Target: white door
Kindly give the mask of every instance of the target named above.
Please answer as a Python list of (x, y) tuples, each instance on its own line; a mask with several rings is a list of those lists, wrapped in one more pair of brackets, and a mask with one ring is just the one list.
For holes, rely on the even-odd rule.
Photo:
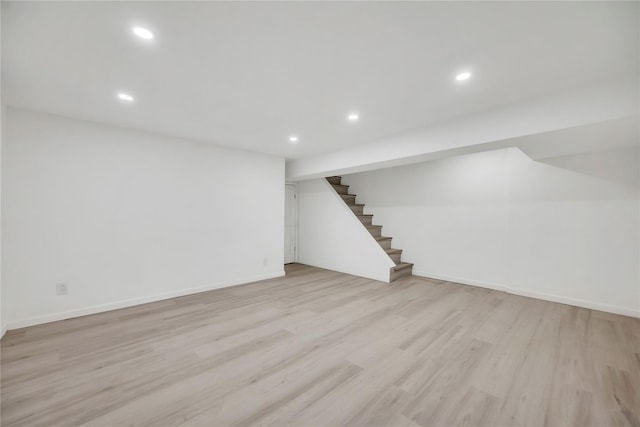
[(285, 264), (296, 262), (297, 232), (297, 188), (295, 184), (286, 184), (285, 199), (285, 233), (284, 256), (284, 260)]

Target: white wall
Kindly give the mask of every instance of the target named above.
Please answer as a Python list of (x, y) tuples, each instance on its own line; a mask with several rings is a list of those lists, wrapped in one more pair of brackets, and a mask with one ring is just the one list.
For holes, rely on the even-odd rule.
[(414, 264), (414, 274), (504, 290), (514, 293), (625, 314), (640, 315), (639, 238), (638, 148), (561, 157), (539, 162), (531, 160), (518, 149), (511, 148), (344, 176), (343, 180), (375, 216), (373, 221), (385, 226), (386, 234), (393, 236), (394, 246), (403, 249), (403, 259)]
[[(4, 120), (5, 108), (2, 101), (3, 101), (1, 87), (2, 85), (0, 84), (0, 225), (2, 221), (2, 205), (1, 201), (2, 199), (1, 194), (2, 184), (1, 180), (2, 174), (2, 141), (4, 137)], [(3, 303), (2, 300), (2, 290), (3, 286), (2, 277), (2, 267), (0, 262), (0, 339), (3, 337), (6, 331), (6, 325), (4, 317), (4, 311), (2, 308)], [(0, 260), (2, 259), (2, 232), (0, 226)], [(1, 12), (3, 7), (0, 7), (0, 22), (2, 21)], [(2, 65), (1, 54), (0, 57), (0, 70), (2, 69)], [(1, 30), (0, 33), (0, 46), (2, 45), (1, 38)], [(0, 71), (0, 82), (2, 81), (1, 72)]]
[[(282, 275), (283, 269), (284, 162), (282, 158), (227, 149), (205, 144), (8, 108), (2, 163), (2, 226), (3, 248), (2, 270), (6, 316), (9, 328), (17, 327)], [(69, 295), (56, 297), (55, 285), (60, 282), (68, 283)]]
[(386, 253), (325, 179), (314, 179), (300, 182), (298, 186), (298, 262), (305, 264), (388, 282), (391, 267), (395, 265)]
[[(4, 135), (4, 124), (5, 106), (0, 104), (0, 225), (2, 222), (2, 168), (2, 162), (3, 143)], [(0, 339), (6, 333), (5, 311), (3, 308), (2, 291), (3, 287), (2, 274), (2, 231), (0, 226)], [(1, 99), (1, 93), (0, 95), (0, 101)]]

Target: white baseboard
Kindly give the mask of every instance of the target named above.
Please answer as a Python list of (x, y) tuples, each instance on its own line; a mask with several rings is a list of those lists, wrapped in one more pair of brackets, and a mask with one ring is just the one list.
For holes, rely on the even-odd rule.
[(124, 300), (112, 303), (92, 306), (78, 309), (55, 313), (13, 321), (2, 327), (2, 332), (4, 335), (5, 330), (10, 330), (78, 317), (88, 315), (154, 302), (198, 293), (228, 287), (239, 285), (285, 276), (284, 270), (279, 272), (212, 284), (208, 286), (183, 289), (171, 292), (141, 297)]
[(412, 275), (468, 285), (502, 291), (511, 294), (528, 297), (569, 305), (622, 315), (640, 318), (640, 310), (634, 310), (629, 308), (597, 303), (590, 301), (539, 292), (517, 289), (502, 285), (468, 279), (447, 276), (414, 270)]

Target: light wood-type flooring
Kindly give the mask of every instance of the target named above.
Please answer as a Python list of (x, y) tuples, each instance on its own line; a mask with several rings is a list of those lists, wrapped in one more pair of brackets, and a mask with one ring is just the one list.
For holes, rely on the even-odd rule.
[(289, 265), (284, 277), (8, 332), (1, 342), (1, 418), (3, 427), (76, 425), (95, 426), (395, 426), (640, 426), (640, 319), (626, 317), (446, 282), (407, 276), (392, 285), (302, 265)]

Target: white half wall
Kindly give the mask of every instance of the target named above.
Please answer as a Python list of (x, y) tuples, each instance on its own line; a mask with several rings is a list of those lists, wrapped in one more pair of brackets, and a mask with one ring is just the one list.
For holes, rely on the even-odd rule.
[(386, 234), (393, 236), (395, 246), (403, 249), (403, 260), (415, 263), (413, 274), (502, 290), (517, 294), (622, 314), (640, 316), (639, 227), (640, 214), (638, 148), (631, 148), (547, 159), (543, 162), (532, 160), (518, 149), (510, 148), (343, 176), (343, 180), (374, 215), (374, 222), (385, 225)]
[(389, 282), (390, 268), (395, 264), (327, 181), (323, 178), (299, 182), (298, 188), (298, 262), (305, 264), (382, 281)]
[[(2, 280), (6, 317), (10, 329), (283, 275), (284, 207), (284, 159), (108, 126), (9, 108), (6, 112), (2, 162)], [(56, 283), (68, 283), (68, 295), (56, 296)]]

